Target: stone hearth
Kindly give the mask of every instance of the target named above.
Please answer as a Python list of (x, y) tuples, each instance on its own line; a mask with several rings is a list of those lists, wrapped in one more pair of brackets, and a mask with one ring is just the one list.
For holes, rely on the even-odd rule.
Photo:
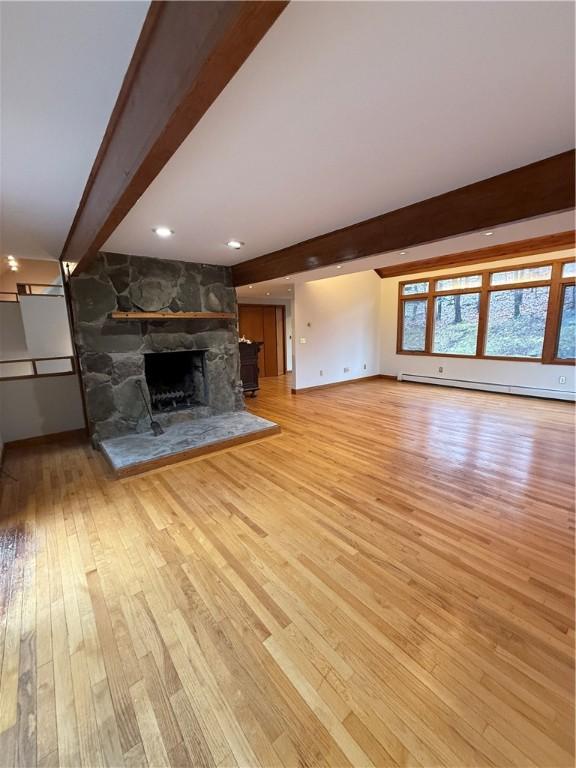
[[(241, 411), (244, 407), (240, 377), (237, 327), (234, 319), (112, 320), (111, 311), (205, 311), (237, 313), (236, 295), (232, 285), (230, 268), (225, 267), (101, 252), (86, 272), (71, 278), (76, 340), (85, 392), (90, 431), (96, 444), (104, 439), (149, 430), (149, 418), (139, 392), (139, 381), (150, 407), (162, 414), (159, 418), (164, 425), (217, 414)], [(161, 409), (152, 403), (146, 377), (146, 356), (151, 353), (195, 352), (194, 361), (190, 360), (190, 383), (199, 382), (198, 355), (201, 355), (203, 393), (186, 407)]]
[(135, 474), (234, 445), (280, 433), (280, 428), (275, 423), (245, 411), (180, 422), (168, 427), (163, 435), (156, 437), (151, 434), (135, 434), (103, 440), (100, 446), (115, 474), (119, 477)]

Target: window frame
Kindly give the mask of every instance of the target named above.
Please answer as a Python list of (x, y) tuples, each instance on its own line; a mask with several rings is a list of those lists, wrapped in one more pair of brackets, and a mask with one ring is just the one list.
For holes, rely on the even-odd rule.
[[(419, 301), (426, 301), (426, 308), (425, 313), (426, 315), (424, 331), (424, 344), (425, 350), (428, 346), (428, 323), (429, 319), (428, 310), (428, 293), (424, 294), (413, 294), (403, 297), (403, 299), (398, 305), (398, 326), (400, 333), (397, 344), (402, 347), (404, 326), (404, 304)], [(406, 354), (422, 355), (427, 353), (423, 350), (409, 350), (403, 353)]]
[[(562, 277), (563, 265), (575, 259), (566, 257), (536, 262), (455, 273), (417, 277), (400, 281), (398, 285), (398, 301), (397, 354), (429, 356), (446, 358), (479, 359), (516, 362), (534, 362), (544, 364), (575, 365), (576, 359), (561, 359), (557, 357), (563, 296), (565, 285), (576, 285), (576, 276)], [(485, 355), (488, 323), (489, 297), (492, 292), (538, 287), (549, 287), (549, 291), (542, 353), (540, 357), (524, 357)], [(476, 293), (480, 294), (476, 354), (442, 353), (432, 351), (435, 318), (434, 309), (436, 297)], [(423, 351), (402, 350), (403, 328), (403, 302), (416, 299), (427, 300), (425, 339), (425, 347)], [(496, 273), (540, 267), (552, 266), (551, 278), (539, 280), (511, 282), (497, 285), (491, 285), (491, 276)], [(481, 275), (481, 285), (473, 287), (436, 290), (436, 281)], [(404, 286), (408, 284), (428, 281), (428, 291), (424, 293), (403, 295)]]

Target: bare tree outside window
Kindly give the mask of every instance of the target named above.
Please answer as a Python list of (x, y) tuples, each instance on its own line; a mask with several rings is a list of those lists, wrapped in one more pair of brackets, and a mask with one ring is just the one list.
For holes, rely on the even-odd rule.
[(557, 354), (558, 359), (574, 359), (576, 355), (575, 349), (576, 345), (576, 320), (575, 297), (575, 285), (567, 285), (564, 289), (562, 302), (562, 306)]
[(575, 362), (576, 332), (576, 261), (564, 257), (544, 262), (499, 268), (489, 267), (472, 272), (453, 275), (433, 276), (403, 281), (399, 284), (400, 318), (397, 341), (398, 353), (410, 353), (540, 361), (545, 364)]
[(435, 297), (435, 318), (432, 349), (434, 353), (474, 355), (476, 350), (479, 315), (479, 293), (439, 296)]
[(542, 287), (515, 289), (492, 292), (490, 296), (486, 348), (486, 354), (491, 356), (518, 357), (541, 357), (543, 345), (548, 303), (549, 287)]
[(423, 351), (425, 348), (427, 299), (420, 300), (415, 300), (405, 301), (403, 307), (403, 328), (402, 349), (406, 351)]

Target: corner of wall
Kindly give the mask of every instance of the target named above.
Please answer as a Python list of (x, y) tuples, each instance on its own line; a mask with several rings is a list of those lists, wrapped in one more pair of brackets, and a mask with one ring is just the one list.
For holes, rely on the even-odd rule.
[(380, 278), (371, 270), (363, 272), (337, 276), (298, 284), (295, 294), (294, 314), (295, 344), (295, 366), (294, 389), (302, 389), (378, 375), (380, 364), (379, 348), (380, 344)]

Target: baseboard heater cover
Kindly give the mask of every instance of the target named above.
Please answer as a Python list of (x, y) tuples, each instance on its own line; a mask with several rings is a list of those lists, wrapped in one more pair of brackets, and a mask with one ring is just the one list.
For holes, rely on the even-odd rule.
[(571, 391), (558, 390), (491, 383), (443, 378), (439, 377), (417, 375), (405, 373), (400, 373), (397, 377), (399, 381), (404, 381), (418, 383), (425, 383), (451, 387), (471, 389), (487, 391), (499, 393), (509, 394), (574, 401), (576, 400), (576, 393)]

